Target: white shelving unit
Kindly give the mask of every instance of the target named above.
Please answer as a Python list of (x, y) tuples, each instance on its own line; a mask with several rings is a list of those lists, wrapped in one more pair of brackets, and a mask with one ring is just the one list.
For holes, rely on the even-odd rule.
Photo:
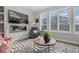
[(4, 7), (2, 6), (0, 6), (0, 32), (3, 33), (4, 33)]
[[(12, 37), (13, 41), (27, 38), (28, 36), (28, 31), (29, 29), (28, 24), (27, 24), (24, 22), (20, 22), (21, 19), (25, 19), (23, 18), (25, 14), (23, 15), (21, 15), (21, 13), (11, 10), (7, 11), (9, 12), (8, 15), (9, 15), (8, 22), (8, 34), (7, 35), (11, 37)], [(25, 17), (27, 17), (26, 15)], [(26, 18), (26, 20), (27, 20), (27, 19)], [(19, 22), (18, 23), (18, 21), (19, 21)]]

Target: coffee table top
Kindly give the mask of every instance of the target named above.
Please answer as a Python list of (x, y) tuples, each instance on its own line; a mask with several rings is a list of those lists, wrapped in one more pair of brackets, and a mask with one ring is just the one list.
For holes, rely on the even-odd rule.
[(37, 37), (39, 38), (34, 39), (34, 42), (39, 45), (46, 46), (50, 46), (55, 44), (56, 42), (57, 41), (53, 38), (51, 38), (50, 42), (46, 44), (44, 41), (43, 37), (41, 36)]

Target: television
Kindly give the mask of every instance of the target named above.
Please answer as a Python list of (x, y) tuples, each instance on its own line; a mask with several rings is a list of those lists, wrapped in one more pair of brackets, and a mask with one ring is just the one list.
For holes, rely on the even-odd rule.
[(8, 13), (9, 23), (14, 23), (21, 24), (19, 23), (28, 24), (28, 15), (23, 14), (12, 10), (8, 10)]

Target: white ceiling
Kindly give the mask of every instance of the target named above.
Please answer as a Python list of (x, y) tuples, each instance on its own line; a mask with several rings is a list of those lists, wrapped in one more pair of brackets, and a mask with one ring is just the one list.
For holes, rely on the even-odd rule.
[(27, 6), (24, 8), (26, 8), (31, 11), (35, 12), (45, 9), (51, 7), (49, 6)]

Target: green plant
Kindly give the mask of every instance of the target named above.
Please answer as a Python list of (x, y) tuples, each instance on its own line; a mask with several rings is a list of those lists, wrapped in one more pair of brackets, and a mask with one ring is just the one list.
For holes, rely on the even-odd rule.
[(52, 36), (52, 32), (44, 31), (43, 34), (43, 36), (47, 36), (50, 40)]
[(45, 43), (47, 43), (51, 40), (52, 34), (52, 32), (45, 31), (42, 33)]

